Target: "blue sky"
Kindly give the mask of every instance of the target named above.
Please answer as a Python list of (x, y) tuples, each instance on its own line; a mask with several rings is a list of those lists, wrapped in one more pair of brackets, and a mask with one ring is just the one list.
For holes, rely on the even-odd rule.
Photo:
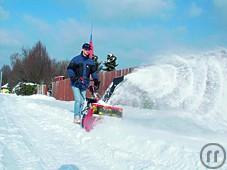
[(50, 57), (59, 60), (69, 60), (80, 52), (81, 44), (89, 40), (91, 25), (93, 22), (93, 40), (95, 47), (95, 53), (99, 56), (100, 60), (105, 60), (107, 54), (112, 53), (116, 55), (121, 68), (149, 63), (154, 57), (159, 55), (193, 51), (208, 50), (227, 46), (227, 0), (194, 0), (190, 1), (180, 0), (90, 0), (0, 0), (0, 67), (4, 64), (10, 64), (10, 55), (16, 52), (20, 52), (22, 47), (31, 48), (40, 39), (46, 46)]

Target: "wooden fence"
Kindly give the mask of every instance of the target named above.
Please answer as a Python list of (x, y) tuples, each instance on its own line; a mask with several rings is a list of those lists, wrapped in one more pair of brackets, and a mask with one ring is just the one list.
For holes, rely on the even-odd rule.
[[(66, 80), (61, 80), (53, 82), (52, 85), (52, 96), (56, 98), (58, 100), (70, 101), (74, 100), (73, 94), (69, 79), (64, 79)], [(101, 81), (99, 91), (98, 91), (100, 95), (103, 95), (105, 91), (111, 83), (114, 78), (126, 75), (132, 72), (133, 70), (133, 68), (128, 68), (126, 69), (119, 70), (108, 72), (104, 72), (104, 71), (99, 73), (99, 80)], [(89, 92), (87, 92), (87, 95), (89, 95)]]

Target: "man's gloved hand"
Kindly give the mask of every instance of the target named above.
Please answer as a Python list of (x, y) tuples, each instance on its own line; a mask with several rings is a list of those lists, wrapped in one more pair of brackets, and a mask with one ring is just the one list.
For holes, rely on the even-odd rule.
[(94, 79), (94, 89), (97, 90), (99, 89), (100, 81), (99, 81), (96, 79)]
[(84, 81), (83, 77), (74, 76), (70, 78), (74, 83), (75, 83), (79, 82), (84, 83)]

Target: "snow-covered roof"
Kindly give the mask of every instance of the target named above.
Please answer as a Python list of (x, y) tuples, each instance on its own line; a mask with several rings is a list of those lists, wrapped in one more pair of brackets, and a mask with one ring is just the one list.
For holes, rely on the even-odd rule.
[(20, 88), (21, 83), (22, 84), (29, 85), (38, 85), (34, 83), (28, 83), (30, 82), (26, 83), (24, 82), (20, 82), (16, 84), (17, 85), (13, 87), (15, 88), (12, 89), (13, 94), (14, 93), (16, 89)]
[(3, 88), (8, 88), (8, 83), (2, 86), (0, 87)]
[(38, 84), (32, 83), (24, 83), (22, 84), (29, 85), (36, 85)]

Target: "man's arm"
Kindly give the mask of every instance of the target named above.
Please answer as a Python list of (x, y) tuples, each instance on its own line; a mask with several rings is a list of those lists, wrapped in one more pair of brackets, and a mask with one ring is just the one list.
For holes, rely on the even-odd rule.
[(91, 74), (92, 78), (94, 81), (94, 85), (96, 90), (100, 89), (99, 88), (100, 83), (98, 75), (95, 64), (93, 66), (92, 64), (91, 70)]
[(71, 61), (67, 68), (67, 74), (69, 78), (71, 78), (75, 77), (75, 74), (73, 68), (74, 63), (72, 59)]
[(98, 75), (96, 70), (95, 72), (90, 75), (92, 75), (92, 79), (95, 80), (99, 80)]
[(93, 80), (98, 80), (99, 79), (98, 76), (95, 64), (94, 63), (93, 61), (93, 65), (91, 65), (90, 71), (92, 72), (90, 72)]

